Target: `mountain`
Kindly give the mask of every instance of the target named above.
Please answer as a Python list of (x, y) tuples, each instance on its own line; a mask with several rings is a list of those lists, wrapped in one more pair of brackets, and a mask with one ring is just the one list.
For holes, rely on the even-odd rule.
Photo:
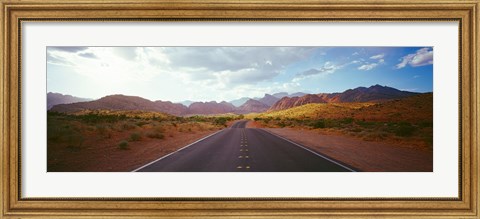
[(310, 103), (325, 103), (362, 102), (381, 102), (394, 99), (398, 99), (411, 96), (418, 94), (413, 92), (401, 91), (397, 89), (385, 86), (375, 85), (368, 88), (364, 87), (360, 87), (353, 89), (349, 89), (341, 93), (334, 93), (330, 94), (326, 93), (316, 94), (309, 94), (299, 97), (284, 97), (271, 106), (269, 110), (280, 110), (287, 109), (293, 107), (299, 106)]
[(213, 114), (221, 114), (235, 112), (236, 108), (233, 104), (223, 101), (219, 103), (215, 101), (211, 101), (209, 102), (195, 102), (191, 104), (188, 108), (188, 114), (191, 115), (195, 115), (200, 114), (204, 115)]
[(279, 110), (286, 109), (311, 103), (326, 103), (326, 101), (320, 97), (316, 95), (312, 94), (308, 94), (301, 97), (288, 97), (288, 96), (283, 98), (271, 107), (270, 110)]
[(167, 101), (157, 101), (153, 102), (149, 100), (139, 97), (134, 96), (116, 95), (110, 95), (94, 101), (55, 105), (55, 106), (51, 108), (51, 111), (70, 113), (76, 112), (88, 109), (91, 110), (105, 109), (116, 110), (136, 110), (149, 111), (162, 112), (178, 116), (187, 113), (187, 108), (181, 104), (175, 104), (171, 102)]
[(90, 101), (92, 99), (85, 98), (81, 98), (69, 95), (65, 95), (58, 93), (47, 92), (47, 110), (51, 109), (54, 105), (62, 104), (66, 104), (80, 102)]
[(269, 107), (276, 103), (280, 98), (278, 98), (274, 96), (269, 94), (265, 94), (263, 98), (258, 99), (258, 101), (268, 106)]
[(378, 102), (406, 97), (414, 95), (419, 93), (403, 91), (394, 88), (383, 86), (377, 84), (368, 88), (363, 87), (359, 87), (354, 89), (349, 89), (338, 95), (332, 98), (331, 102)]
[(286, 92), (278, 92), (280, 93), (275, 93), (271, 95), (273, 96), (280, 99), (286, 96), (288, 96), (288, 93)]
[(234, 100), (228, 102), (232, 104), (236, 107), (239, 107), (240, 106), (250, 99), (249, 97), (244, 97)]
[[(58, 112), (71, 113), (89, 109), (90, 110), (106, 109), (111, 110), (135, 110), (161, 112), (177, 116), (194, 115), (206, 115), (230, 113), (239, 113), (262, 112), (268, 110), (281, 110), (312, 103), (332, 103), (355, 102), (380, 102), (412, 96), (418, 93), (402, 91), (386, 86), (375, 85), (370, 87), (361, 87), (347, 90), (341, 93), (326, 93), (314, 94), (296, 93), (289, 95), (285, 92), (273, 94), (274, 95), (266, 94), (261, 98), (248, 98), (243, 104), (236, 106), (230, 102), (223, 101), (219, 103), (215, 101), (205, 102), (192, 102), (188, 107), (180, 103), (173, 103), (169, 101), (152, 101), (140, 97), (120, 95), (111, 95), (92, 101), (58, 104), (54, 105), (55, 100), (60, 99), (64, 101), (77, 101), (81, 98), (76, 98), (71, 96), (51, 93), (47, 93), (49, 106), (53, 105), (50, 110)], [(279, 99), (280, 95), (284, 97)], [(302, 96), (294, 96), (303, 94)]]
[(289, 97), (300, 97), (308, 94), (309, 93), (297, 92), (292, 94), (286, 95)]
[(257, 100), (251, 99), (250, 99), (238, 108), (237, 112), (242, 113), (249, 113), (256, 112), (254, 113), (263, 112), (269, 109), (270, 106)]
[(172, 115), (181, 116), (187, 113), (188, 112), (188, 108), (184, 105), (180, 103), (173, 103), (169, 101), (162, 101), (158, 100), (154, 102), (156, 107), (156, 111), (157, 111), (170, 114)]
[(234, 106), (238, 107), (245, 103), (250, 99), (257, 100), (267, 105), (271, 106), (279, 100), (284, 97), (288, 96), (289, 97), (305, 96), (308, 93), (299, 92), (291, 94), (289, 94), (286, 92), (278, 92), (280, 93), (269, 94), (265, 94), (263, 98), (257, 97), (252, 97), (254, 98), (248, 97), (244, 97), (234, 100), (228, 102), (232, 103)]
[(269, 111), (255, 117), (268, 118), (297, 119), (303, 119), (308, 118), (312, 120), (325, 119), (337, 119), (352, 118), (359, 121), (394, 122), (404, 122), (417, 123), (426, 122), (425, 126), (432, 122), (433, 114), (433, 93), (419, 93), (408, 97), (375, 103), (371, 102), (347, 103), (324, 104), (318, 103), (306, 104), (301, 106), (275, 111)]
[(179, 103), (187, 107), (189, 107), (193, 102), (194, 104), (194, 101), (186, 100), (185, 101), (177, 102)]

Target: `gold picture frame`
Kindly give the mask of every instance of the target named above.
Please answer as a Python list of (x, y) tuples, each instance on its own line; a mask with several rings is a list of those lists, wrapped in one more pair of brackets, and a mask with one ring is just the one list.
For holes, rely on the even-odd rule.
[[(267, 218), (274, 217), (301, 218), (305, 217), (364, 218), (378, 217), (383, 218), (479, 218), (478, 187), (478, 152), (479, 78), (479, 41), (478, 37), (480, 4), (478, 0), (467, 1), (445, 0), (418, 1), (414, 0), (391, 0), (369, 1), (341, 0), (337, 1), (319, 0), (208, 0), (202, 1), (182, 0), (176, 1), (152, 0), (1, 0), (1, 28), (2, 62), (0, 86), (3, 92), (0, 97), (1, 113), (1, 160), (2, 218), (28, 218), (32, 217), (53, 218), (177, 218), (193, 217), (230, 218)], [(21, 182), (20, 142), (21, 70), (21, 24), (26, 21), (159, 21), (157, 20), (180, 21), (327, 21), (331, 22), (356, 21), (412, 22), (421, 21), (457, 21), (460, 27), (459, 36), (460, 107), (459, 166), (459, 194), (457, 198), (427, 198), (338, 198), (334, 199), (322, 198), (173, 198), (166, 199), (148, 198), (78, 198), (24, 198), (20, 196)]]

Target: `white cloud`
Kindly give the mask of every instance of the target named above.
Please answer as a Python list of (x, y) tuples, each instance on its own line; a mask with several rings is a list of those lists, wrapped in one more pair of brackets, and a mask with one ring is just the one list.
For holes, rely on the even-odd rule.
[(357, 68), (358, 70), (362, 70), (366, 71), (371, 70), (378, 66), (378, 64), (376, 63), (373, 63), (369, 64), (365, 64)]
[(385, 55), (383, 52), (382, 54), (378, 54), (370, 57), (370, 59), (382, 59), (382, 61)]
[[(359, 70), (368, 71), (373, 69), (377, 67), (381, 64), (384, 64), (385, 62), (385, 60), (383, 59), (385, 55), (383, 52), (382, 54), (378, 54), (370, 57), (370, 59), (372, 59), (377, 62), (373, 63), (365, 62), (362, 63), (365, 63), (357, 68)], [(354, 63), (360, 63), (362, 62), (358, 61)], [(364, 61), (363, 59), (362, 61)]]
[(319, 75), (323, 76), (334, 73), (336, 71), (346, 66), (347, 65), (352, 64), (352, 62), (346, 63), (342, 65), (336, 65), (329, 61), (327, 61), (321, 67), (317, 68), (312, 68), (308, 70), (298, 73), (295, 76), (292, 80), (293, 83), (297, 83), (302, 80), (308, 78)]
[(405, 67), (408, 65), (412, 67), (415, 67), (429, 65), (433, 64), (433, 50), (430, 48), (423, 48), (418, 50), (413, 54), (409, 54), (401, 58), (401, 62), (400, 63), (396, 65), (396, 69), (400, 69)]
[[(230, 97), (234, 98), (242, 92), (249, 93), (265, 92), (265, 90), (253, 89), (260, 84), (271, 83), (274, 78), (284, 73), (286, 68), (292, 64), (309, 57), (315, 48), (303, 47), (83, 47), (79, 48), (73, 47), (66, 48), (53, 48), (47, 49), (47, 60), (48, 64), (60, 65), (68, 67), (71, 73), (75, 73), (87, 78), (90, 82), (98, 84), (107, 83), (109, 88), (127, 89), (144, 84), (149, 84), (153, 87), (164, 88), (173, 86), (180, 87), (189, 87), (199, 92), (192, 94), (192, 99), (196, 97), (201, 99), (213, 93), (226, 98)], [(154, 94), (157, 96), (171, 95), (173, 99), (174, 94)], [(145, 86), (137, 89), (149, 89)]]

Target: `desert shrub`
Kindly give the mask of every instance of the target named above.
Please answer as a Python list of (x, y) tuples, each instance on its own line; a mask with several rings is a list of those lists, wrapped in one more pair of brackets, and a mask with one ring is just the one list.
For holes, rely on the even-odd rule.
[(352, 129), (351, 129), (348, 131), (355, 132), (361, 132), (362, 130), (362, 129), (357, 127)]
[(417, 124), (422, 128), (429, 127), (433, 127), (433, 123), (432, 122), (428, 122), (424, 121), (425, 122), (421, 122)]
[(354, 119), (353, 121), (353, 118), (347, 117), (349, 118), (343, 118), (341, 121), (341, 123), (345, 124), (349, 124), (353, 123)]
[(272, 117), (268, 117), (263, 119), (264, 123), (268, 124), (272, 119)]
[(144, 121), (140, 121), (135, 124), (140, 127), (146, 124), (148, 124), (148, 122)]
[(149, 132), (148, 134), (147, 132), (147, 137), (152, 138), (160, 139), (164, 139), (164, 137), (165, 137), (163, 133), (155, 132)]
[(130, 130), (135, 128), (136, 126), (127, 122), (125, 124), (124, 122), (121, 126), (122, 130)]
[(111, 130), (109, 126), (105, 125), (96, 125), (95, 128), (96, 132), (102, 136), (106, 138), (111, 138)]
[(372, 132), (367, 132), (363, 135), (363, 139), (366, 140), (372, 141), (373, 140), (382, 140), (388, 137), (388, 133), (383, 131), (374, 131)]
[(215, 118), (215, 119), (214, 123), (218, 125), (226, 126), (226, 122), (228, 121), (228, 118), (224, 117), (219, 117)]
[(126, 115), (104, 115), (96, 113), (90, 113), (82, 115), (74, 116), (87, 123), (98, 123), (105, 122), (112, 123), (117, 122), (117, 121), (126, 119)]
[(142, 138), (141, 137), (140, 133), (134, 132), (136, 133), (132, 133), (130, 136), (130, 141), (138, 141)]
[(415, 131), (415, 127), (410, 124), (405, 122), (406, 123), (402, 123), (398, 124), (397, 128), (395, 129), (395, 133), (397, 136), (406, 137), (412, 136)]
[(326, 123), (324, 119), (322, 119), (314, 121), (312, 125), (310, 125), (314, 128), (324, 128), (326, 127)]
[(128, 149), (129, 144), (128, 143), (126, 140), (121, 141), (118, 145), (119, 149), (125, 150)]
[(263, 119), (262, 118), (256, 117), (255, 116), (254, 121), (258, 121)]
[(360, 121), (356, 121), (356, 125), (357, 124), (362, 127), (365, 128), (371, 128), (376, 125), (375, 124), (374, 122)]
[(104, 125), (96, 125), (95, 128), (96, 132), (102, 135), (104, 135), (106, 133), (107, 129), (108, 128)]
[(84, 138), (82, 134), (78, 132), (72, 131), (65, 136), (66, 138), (67, 147), (73, 149), (71, 148), (77, 149), (81, 148), (85, 139)]

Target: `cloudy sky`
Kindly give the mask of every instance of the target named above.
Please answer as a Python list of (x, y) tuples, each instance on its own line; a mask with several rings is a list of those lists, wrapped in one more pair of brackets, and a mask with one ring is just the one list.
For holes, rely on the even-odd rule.
[(243, 97), (262, 97), (265, 93), (288, 92), (326, 93), (341, 92), (347, 89), (378, 84), (415, 92), (429, 92), (433, 90), (433, 48), (429, 47), (47, 47), (47, 91), (97, 99), (106, 95), (119, 94), (139, 96), (152, 100), (169, 100), (174, 102), (186, 100), (201, 101), (212, 101), (231, 100)]

